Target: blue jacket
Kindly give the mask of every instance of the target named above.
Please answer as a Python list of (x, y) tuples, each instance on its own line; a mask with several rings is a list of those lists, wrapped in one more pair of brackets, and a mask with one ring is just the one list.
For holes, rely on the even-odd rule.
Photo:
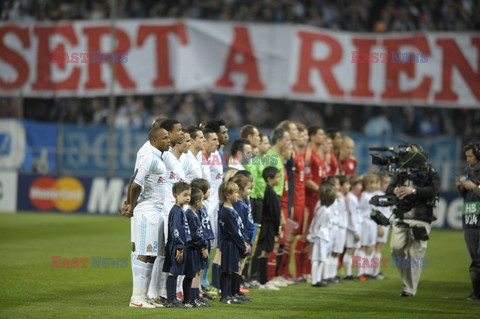
[(171, 210), (169, 214), (168, 223), (169, 230), (168, 235), (168, 245), (176, 250), (182, 249), (186, 249), (188, 242), (192, 241), (189, 227), (186, 216), (182, 209), (178, 206), (174, 205)]
[(253, 241), (254, 224), (250, 205), (246, 202), (241, 200), (237, 200), (233, 205), (234, 209), (238, 214), (241, 219), (242, 225), (243, 226), (241, 230), (244, 238), (247, 242), (251, 245)]
[(189, 228), (192, 240), (188, 242), (189, 249), (190, 248), (199, 250), (204, 247), (207, 247), (208, 243), (204, 236), (202, 227), (202, 223), (199, 216), (190, 209), (187, 209), (185, 213)]
[(208, 213), (205, 205), (202, 205), (201, 209), (199, 211), (199, 217), (200, 217), (203, 230), (203, 232), (205, 239), (209, 241), (215, 239), (215, 236), (212, 229), (208, 215)]

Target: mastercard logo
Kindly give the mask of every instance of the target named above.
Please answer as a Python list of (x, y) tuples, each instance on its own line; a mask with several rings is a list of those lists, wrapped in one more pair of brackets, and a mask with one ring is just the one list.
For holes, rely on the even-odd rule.
[(54, 210), (55, 208), (61, 211), (70, 212), (77, 210), (83, 203), (85, 196), (85, 192), (83, 186), (78, 179), (71, 177), (63, 177), (56, 179), (49, 177), (42, 177), (34, 180), (34, 181), (31, 185), (29, 192), (29, 197), (31, 202), (37, 209), (44, 210)]

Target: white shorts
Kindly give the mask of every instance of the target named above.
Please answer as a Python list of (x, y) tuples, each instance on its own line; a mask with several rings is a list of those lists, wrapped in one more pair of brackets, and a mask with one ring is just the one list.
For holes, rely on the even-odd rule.
[(310, 259), (313, 261), (319, 261), (326, 262), (326, 261), (328, 257), (331, 253), (331, 244), (325, 240), (319, 239), (321, 238), (316, 238), (312, 244), (311, 246), (310, 255)]
[(133, 217), (135, 242), (135, 251), (137, 255), (146, 256), (165, 256), (165, 237), (163, 232), (165, 221), (164, 216), (158, 211), (150, 211), (148, 212), (135, 212)]
[(377, 243), (386, 243), (387, 241), (390, 228), (390, 226), (385, 226), (384, 229), (384, 235), (382, 236), (377, 236)]
[(131, 230), (131, 242), (134, 243), (135, 243), (135, 224), (134, 217), (131, 217), (130, 220), (131, 224), (130, 222)]
[(374, 221), (369, 218), (365, 218), (362, 225), (361, 242), (361, 246), (367, 246), (365, 247), (375, 246), (377, 239), (378, 229), (377, 225)]
[(346, 239), (346, 228), (337, 227), (337, 230), (334, 235), (333, 242), (333, 249), (332, 247), (333, 252), (339, 254), (343, 253), (345, 247)]
[(218, 219), (219, 205), (218, 202), (213, 210), (212, 208), (208, 207), (209, 210), (207, 211), (212, 231), (215, 237), (216, 238), (211, 241), (211, 247), (215, 249), (218, 245)]
[(360, 248), (361, 240), (359, 241), (355, 241), (354, 238), (354, 232), (349, 230), (347, 230), (346, 235), (346, 248)]
[(216, 248), (218, 243), (218, 209), (207, 217), (209, 217), (209, 218), (212, 230), (215, 237), (216, 238), (211, 241), (211, 246), (212, 248)]
[(162, 211), (162, 215), (164, 216), (165, 220), (164, 226), (163, 229), (165, 238), (165, 242), (169, 241), (168, 240), (168, 235), (169, 231), (168, 226), (168, 220), (169, 214), (171, 210), (175, 204), (171, 202), (166, 200), (164, 203), (164, 205)]

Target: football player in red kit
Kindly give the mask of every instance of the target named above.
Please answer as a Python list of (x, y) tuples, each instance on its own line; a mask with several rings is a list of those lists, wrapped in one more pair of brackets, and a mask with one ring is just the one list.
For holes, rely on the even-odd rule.
[[(313, 218), (313, 214), (315, 206), (319, 199), (318, 192), (322, 180), (326, 175), (326, 170), (324, 162), (321, 155), (323, 153), (321, 148), (324, 142), (325, 136), (324, 130), (318, 126), (312, 126), (308, 128), (309, 143), (304, 153), (305, 157), (305, 187), (306, 204), (307, 210), (304, 217), (307, 224), (309, 226)], [(311, 267), (308, 257), (307, 260), (304, 264), (303, 272), (310, 273)]]
[(342, 175), (351, 176), (355, 175), (355, 171), (357, 166), (357, 159), (353, 156), (355, 144), (353, 140), (349, 137), (344, 137), (342, 141), (342, 145), (340, 151), (339, 159), (340, 163), (340, 168)]

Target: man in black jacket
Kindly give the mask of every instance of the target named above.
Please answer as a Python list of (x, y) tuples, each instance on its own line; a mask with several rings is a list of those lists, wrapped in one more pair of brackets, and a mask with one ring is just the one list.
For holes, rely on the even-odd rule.
[(465, 231), (464, 236), (468, 252), (471, 259), (470, 270), (470, 275), (472, 283), (473, 291), (467, 300), (480, 300), (480, 143), (470, 143), (464, 148), (464, 152), (467, 164), (464, 171), (464, 176), (456, 181), (457, 188), (460, 194), (464, 199), (462, 222)]
[(424, 258), (426, 252), (428, 236), (431, 228), (431, 222), (436, 219), (433, 215), (433, 210), (440, 185), (440, 178), (437, 172), (427, 164), (428, 157), (421, 147), (413, 144), (406, 148), (406, 153), (399, 165), (399, 169), (411, 170), (406, 180), (401, 183), (394, 177), (385, 194), (396, 196), (400, 202), (396, 207), (396, 218), (393, 224), (391, 242), (392, 257), (394, 265), (398, 270), (403, 282), (403, 290), (400, 296), (405, 297), (415, 296), (422, 269), (426, 265)]

